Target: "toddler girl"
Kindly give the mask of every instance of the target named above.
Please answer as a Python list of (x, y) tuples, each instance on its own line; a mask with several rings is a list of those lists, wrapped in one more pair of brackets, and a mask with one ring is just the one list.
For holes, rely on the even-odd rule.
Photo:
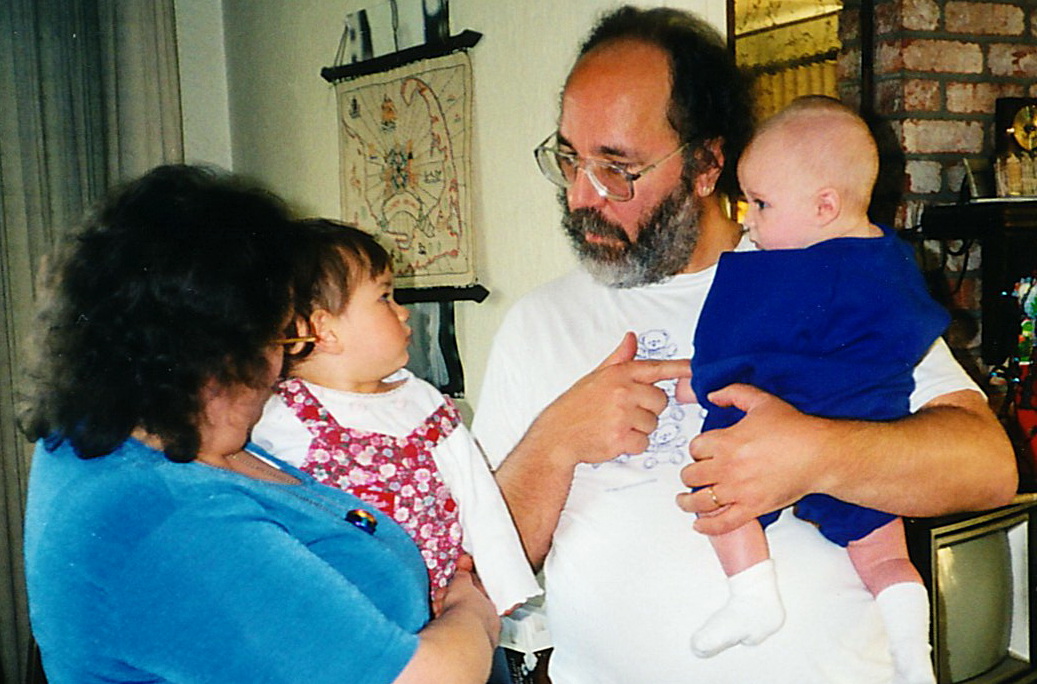
[(302, 222), (303, 241), (295, 267), (296, 316), (287, 333), (297, 341), (287, 354), (286, 374), (253, 431), (253, 440), (273, 454), (313, 475), (317, 480), (349, 492), (381, 509), (404, 527), (420, 548), (429, 572), (432, 593), (448, 584), (461, 553), (471, 553), (487, 593), (501, 614), (541, 591), (529, 566), (507, 508), (483, 456), (464, 425), (452, 400), (406, 370), (410, 333), (407, 310), (394, 301), (390, 255), (371, 236), (355, 228), (320, 219)]

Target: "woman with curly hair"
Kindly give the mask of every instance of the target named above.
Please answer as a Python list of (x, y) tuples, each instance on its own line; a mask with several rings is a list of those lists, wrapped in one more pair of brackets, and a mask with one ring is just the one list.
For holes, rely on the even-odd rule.
[(350, 495), (322, 485), (249, 443), (249, 434), (282, 368), (284, 324), (292, 318), (290, 260), (295, 229), (279, 199), (236, 179), (196, 167), (160, 167), (114, 193), (63, 250), (46, 280), (37, 351), (22, 423), (28, 437), (38, 441), (30, 479), (25, 545), (31, 620), (50, 682), (355, 682), (485, 682), (499, 626), (495, 612), (471, 572), (458, 572), (430, 621), (425, 563), (405, 532), (376, 509)]

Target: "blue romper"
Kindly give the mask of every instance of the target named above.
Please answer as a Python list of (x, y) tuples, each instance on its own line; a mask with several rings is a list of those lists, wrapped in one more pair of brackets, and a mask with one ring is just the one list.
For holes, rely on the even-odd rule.
[[(836, 238), (802, 249), (723, 253), (694, 335), (693, 387), (702, 406), (709, 410), (702, 431), (732, 426), (745, 414), (739, 408), (713, 406), (706, 398), (709, 393), (733, 383), (749, 383), (779, 397), (802, 412), (823, 417), (886, 421), (908, 416), (914, 368), (950, 321), (947, 312), (930, 297), (909, 247), (891, 229), (883, 228), (882, 238)], [(823, 494), (810, 494), (795, 504), (796, 516), (815, 523), (826, 538), (844, 547), (897, 517), (843, 502)], [(780, 512), (773, 512), (759, 518), (765, 527), (778, 518)]]

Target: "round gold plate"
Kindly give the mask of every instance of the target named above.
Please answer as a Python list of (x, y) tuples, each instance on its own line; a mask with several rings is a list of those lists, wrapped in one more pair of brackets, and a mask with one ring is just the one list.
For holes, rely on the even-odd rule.
[(1012, 134), (1017, 143), (1025, 150), (1031, 151), (1037, 148), (1037, 106), (1033, 105), (1027, 105), (1020, 108), (1013, 119), (1012, 127), (1007, 130)]

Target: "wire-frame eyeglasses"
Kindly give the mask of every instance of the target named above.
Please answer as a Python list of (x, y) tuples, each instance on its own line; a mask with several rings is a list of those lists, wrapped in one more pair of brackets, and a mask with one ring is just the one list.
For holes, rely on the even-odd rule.
[(582, 169), (600, 196), (615, 201), (628, 201), (634, 197), (634, 182), (661, 165), (686, 147), (686, 142), (667, 154), (634, 172), (629, 170), (629, 165), (616, 162), (581, 157), (573, 152), (560, 150), (557, 146), (557, 133), (553, 133), (534, 149), (534, 153), (539, 169), (546, 178), (557, 186), (568, 189), (575, 181), (578, 170)]

